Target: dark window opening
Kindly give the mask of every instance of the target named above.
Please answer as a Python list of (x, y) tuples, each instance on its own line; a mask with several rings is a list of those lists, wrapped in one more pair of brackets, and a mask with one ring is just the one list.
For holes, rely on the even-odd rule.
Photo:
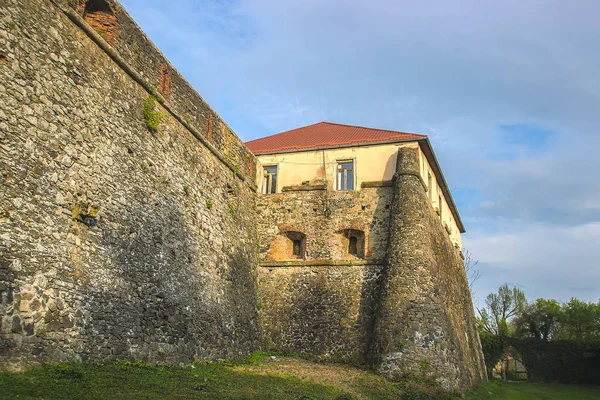
[(293, 255), (296, 256), (300, 256), (301, 254), (302, 243), (301, 240), (294, 240), (293, 243)]
[(112, 9), (111, 8), (107, 2), (103, 0), (90, 0), (86, 3), (84, 15), (92, 14), (98, 12), (112, 13)]
[(430, 200), (432, 200), (432, 194), (433, 190), (432, 183), (432, 177), (430, 172), (428, 172), (428, 195)]
[(306, 235), (300, 232), (293, 231), (289, 231), (285, 233), (287, 237), (290, 241), (289, 245), (291, 245), (291, 254), (289, 253), (290, 249), (288, 246), (288, 254), (290, 258), (295, 259), (304, 259), (306, 252)]
[(364, 231), (355, 229), (344, 229), (339, 233), (342, 233), (344, 240), (343, 238), (342, 244), (346, 248), (342, 247), (347, 253), (347, 255), (359, 258), (365, 258), (365, 235)]
[(349, 239), (348, 252), (349, 254), (354, 255), (356, 256), (358, 252), (358, 238), (355, 236), (351, 236)]

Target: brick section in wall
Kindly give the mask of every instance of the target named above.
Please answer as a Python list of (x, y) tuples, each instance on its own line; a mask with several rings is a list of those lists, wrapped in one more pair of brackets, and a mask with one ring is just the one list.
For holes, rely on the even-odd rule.
[(109, 44), (113, 45), (119, 32), (119, 25), (115, 14), (114, 7), (108, 2), (104, 0), (89, 0), (85, 2), (81, 1), (76, 5), (76, 9), (88, 24)]
[(164, 63), (160, 65), (159, 78), (158, 92), (168, 101), (170, 97), (171, 93), (171, 82), (172, 78), (169, 72), (167, 64)]

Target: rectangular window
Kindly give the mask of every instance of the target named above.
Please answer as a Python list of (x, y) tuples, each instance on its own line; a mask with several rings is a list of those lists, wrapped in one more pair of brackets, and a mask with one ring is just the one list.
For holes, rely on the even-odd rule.
[(269, 166), (264, 168), (263, 181), (263, 185), (262, 194), (273, 194), (277, 192), (277, 166)]
[(294, 240), (293, 243), (293, 255), (299, 257), (301, 257), (302, 241), (300, 240)]
[(355, 236), (351, 236), (349, 239), (348, 252), (349, 254), (354, 255), (356, 256), (358, 253), (358, 238)]
[(442, 213), (443, 208), (442, 205), (442, 197), (440, 196), (438, 196), (438, 200), (439, 214), (440, 219), (443, 220)]
[(354, 190), (354, 175), (353, 160), (347, 161), (339, 161), (337, 168), (337, 191), (343, 191)]

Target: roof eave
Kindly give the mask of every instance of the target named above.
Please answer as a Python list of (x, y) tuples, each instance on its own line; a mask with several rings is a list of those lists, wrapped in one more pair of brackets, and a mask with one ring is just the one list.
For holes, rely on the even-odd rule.
[(408, 142), (413, 142), (417, 141), (422, 140), (427, 137), (417, 138), (397, 139), (381, 141), (376, 141), (362, 142), (342, 144), (337, 145), (321, 146), (314, 147), (308, 148), (302, 148), (288, 149), (272, 151), (250, 151), (256, 156), (281, 154), (303, 152), (307, 152), (325, 150), (335, 149), (340, 148), (361, 147), (378, 145), (399, 143)]

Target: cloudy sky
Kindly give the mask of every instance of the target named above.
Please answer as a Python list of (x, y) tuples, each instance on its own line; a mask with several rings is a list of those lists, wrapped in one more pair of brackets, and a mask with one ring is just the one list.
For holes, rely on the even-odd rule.
[(476, 283), (476, 304), (504, 282), (520, 286), (529, 298), (550, 297), (565, 301), (573, 297), (596, 302), (600, 296), (600, 157), (600, 23), (600, 3), (596, 0), (409, 1), (389, 0), (239, 0), (225, 1), (165, 0), (120, 0), (152, 40), (244, 141), (324, 120), (334, 122), (429, 134), (466, 226), (464, 244), (480, 262), (481, 279)]

